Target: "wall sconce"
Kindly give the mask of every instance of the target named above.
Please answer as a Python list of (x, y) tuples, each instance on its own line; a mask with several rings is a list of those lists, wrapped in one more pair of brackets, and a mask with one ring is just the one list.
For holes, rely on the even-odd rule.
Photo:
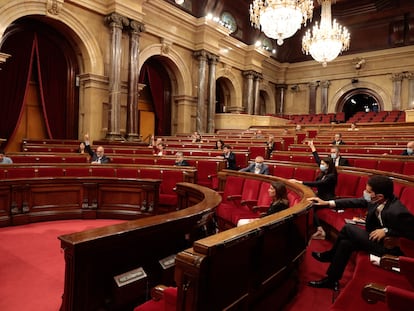
[(175, 3), (179, 5), (182, 5), (183, 4), (185, 0), (175, 0)]

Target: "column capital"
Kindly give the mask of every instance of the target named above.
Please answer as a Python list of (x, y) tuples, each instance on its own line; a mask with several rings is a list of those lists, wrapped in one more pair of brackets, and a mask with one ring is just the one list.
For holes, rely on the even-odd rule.
[(409, 80), (413, 80), (414, 78), (414, 72), (407, 72), (406, 74), (405, 72), (405, 77)]
[(209, 53), (205, 50), (200, 50), (193, 52), (193, 57), (194, 57), (201, 61), (202, 60), (206, 61), (208, 57)]
[(209, 53), (208, 55), (208, 59), (211, 65), (212, 64), (216, 64), (220, 61), (220, 57), (217, 55)]
[(261, 79), (262, 78), (262, 74), (253, 70), (247, 70), (242, 72), (243, 76), (247, 77), (248, 78), (257, 78)]
[(108, 26), (112, 27), (116, 27), (122, 29), (123, 29), (124, 26), (129, 26), (129, 20), (125, 17), (117, 13), (113, 12), (105, 17), (105, 21)]
[(135, 20), (130, 20), (129, 23), (130, 32), (139, 34), (146, 31), (144, 24)]
[(329, 87), (331, 83), (329, 80), (325, 80), (327, 81), (322, 81), (320, 82), (320, 86), (323, 88), (329, 88)]
[(275, 84), (276, 89), (287, 89), (287, 84)]
[(319, 85), (319, 83), (317, 82), (309, 82), (308, 85), (308, 87), (312, 89), (316, 89)]
[(396, 73), (392, 74), (391, 80), (394, 82), (398, 81), (402, 81), (405, 75), (402, 73)]

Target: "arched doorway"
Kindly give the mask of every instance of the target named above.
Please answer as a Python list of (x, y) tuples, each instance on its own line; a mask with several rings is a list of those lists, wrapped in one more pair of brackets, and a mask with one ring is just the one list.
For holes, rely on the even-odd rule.
[(167, 60), (160, 56), (153, 56), (146, 60), (141, 69), (139, 77), (139, 83), (145, 85), (139, 96), (139, 101), (138, 105), (139, 115), (140, 133), (145, 140), (148, 135), (171, 135), (171, 96), (172, 92), (171, 75), (165, 63)]
[(338, 102), (337, 111), (342, 111), (345, 115), (345, 122), (350, 118), (356, 113), (360, 111), (367, 112), (371, 111), (376, 112), (383, 110), (383, 104), (380, 97), (377, 93), (370, 89), (366, 88), (355, 88), (348, 92), (343, 95)]
[(65, 35), (64, 25), (43, 17), (32, 16), (19, 19), (8, 27), (2, 40), (0, 50), (5, 53), (12, 55), (2, 67), (0, 74), (0, 91), (2, 95), (0, 101), (0, 108), (3, 113), (0, 119), (0, 137), (7, 139), (7, 151), (19, 151), (22, 138), (78, 139), (78, 131), (79, 97), (76, 81), (79, 70), (75, 49)]
[(231, 90), (232, 86), (230, 80), (224, 77), (221, 77), (216, 80), (216, 107), (215, 112), (217, 113), (221, 113), (228, 112), (227, 108), (230, 106), (231, 94)]

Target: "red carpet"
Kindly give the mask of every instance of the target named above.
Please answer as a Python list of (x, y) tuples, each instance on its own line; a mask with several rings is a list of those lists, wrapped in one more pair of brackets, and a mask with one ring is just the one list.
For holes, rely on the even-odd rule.
[[(58, 311), (60, 306), (64, 280), (64, 259), (57, 236), (65, 234), (122, 222), (118, 220), (70, 220), (64, 221), (46, 222), (14, 227), (0, 228), (0, 311)], [(316, 261), (310, 256), (311, 250), (323, 251), (331, 247), (331, 243), (326, 241), (312, 240), (310, 244), (301, 267), (301, 282), (298, 295), (294, 299), (285, 309), (285, 311), (300, 311), (304, 310), (323, 311), (328, 310), (332, 302), (332, 291), (325, 289), (317, 289), (309, 287), (305, 284), (310, 280), (319, 279), (325, 276), (327, 265)], [(342, 289), (352, 275), (353, 266), (349, 265), (341, 282)]]
[[(326, 276), (326, 271), (328, 267), (329, 263), (321, 263), (315, 260), (311, 255), (311, 251), (324, 251), (330, 249), (332, 245), (330, 242), (322, 240), (312, 240), (308, 247), (305, 257), (300, 269), (301, 280), (298, 294), (288, 306), (283, 311), (300, 311), (304, 310), (321, 311), (328, 311), (331, 305), (332, 305), (333, 291), (329, 289), (320, 289), (307, 286), (307, 283), (312, 280), (317, 280)], [(340, 288), (344, 288), (347, 283), (352, 277), (354, 265), (353, 264), (353, 260), (351, 260), (340, 282)]]
[(118, 220), (70, 220), (64, 221), (46, 222), (14, 227), (0, 228), (0, 310), (5, 311), (57, 311), (60, 307), (64, 281), (64, 258), (60, 246), (60, 241), (56, 238), (60, 235), (122, 222)]

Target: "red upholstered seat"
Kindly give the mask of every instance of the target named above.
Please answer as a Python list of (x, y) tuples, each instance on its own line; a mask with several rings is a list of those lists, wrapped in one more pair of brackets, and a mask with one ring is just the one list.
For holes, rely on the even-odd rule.
[(162, 181), (160, 187), (160, 191), (159, 202), (160, 206), (177, 207), (177, 195), (175, 191), (176, 183), (184, 181), (183, 175), (184, 171), (178, 170), (177, 171), (171, 170), (162, 170), (161, 175)]
[(294, 171), (294, 178), (299, 180), (306, 181), (313, 181), (315, 178), (315, 171), (317, 171), (313, 168), (297, 167)]
[(90, 174), (91, 176), (102, 177), (115, 177), (116, 175), (116, 171), (114, 168), (108, 167), (104, 167), (101, 166), (97, 167), (91, 167), (90, 170)]
[(138, 178), (139, 175), (137, 174), (139, 173), (138, 169), (132, 168), (117, 168), (116, 171), (116, 176), (119, 178)]
[(372, 159), (355, 159), (354, 165), (356, 166), (354, 167), (364, 168), (373, 169), (377, 169), (377, 162), (379, 161)]
[(402, 173), (409, 176), (414, 175), (414, 161), (405, 161), (404, 164)]
[(400, 174), (404, 171), (403, 170), (404, 162), (400, 161), (384, 160), (379, 160), (378, 162), (377, 169), (381, 170), (382, 171), (392, 172)]
[(414, 199), (413, 201), (414, 195), (414, 187), (404, 187), (404, 188), (400, 197), (400, 201), (404, 204), (411, 213), (414, 214)]
[(65, 168), (65, 176), (78, 177), (90, 176), (90, 168), (88, 167), (71, 167), (69, 168)]
[(34, 178), (35, 176), (35, 169), (33, 168), (9, 168), (8, 170), (7, 168), (6, 178), (10, 179), (17, 178)]
[(36, 169), (36, 173), (37, 177), (63, 177), (65, 172), (63, 168), (55, 167), (40, 167)]
[(344, 173), (340, 173), (339, 172), (338, 177), (337, 185), (335, 190), (337, 197), (358, 197), (362, 195), (362, 192), (357, 194), (356, 190), (359, 183), (360, 177), (359, 175)]
[(403, 289), (397, 287), (391, 286), (387, 286), (386, 289), (386, 304), (388, 308), (388, 310), (393, 311), (409, 310), (414, 304), (414, 292), (409, 290)]
[(284, 178), (289, 179), (293, 177), (294, 169), (296, 169), (292, 166), (288, 166), (276, 165), (274, 168), (274, 170), (273, 175), (276, 176)]
[(143, 304), (136, 307), (135, 307), (133, 311), (176, 311), (177, 293), (177, 288), (173, 287), (168, 287), (163, 290), (163, 293), (161, 299), (157, 300), (153, 299), (148, 301)]
[(290, 207), (298, 203), (301, 199), (299, 195), (295, 192), (290, 190), (291, 189), (288, 189), (288, 193), (287, 193), (289, 204)]

